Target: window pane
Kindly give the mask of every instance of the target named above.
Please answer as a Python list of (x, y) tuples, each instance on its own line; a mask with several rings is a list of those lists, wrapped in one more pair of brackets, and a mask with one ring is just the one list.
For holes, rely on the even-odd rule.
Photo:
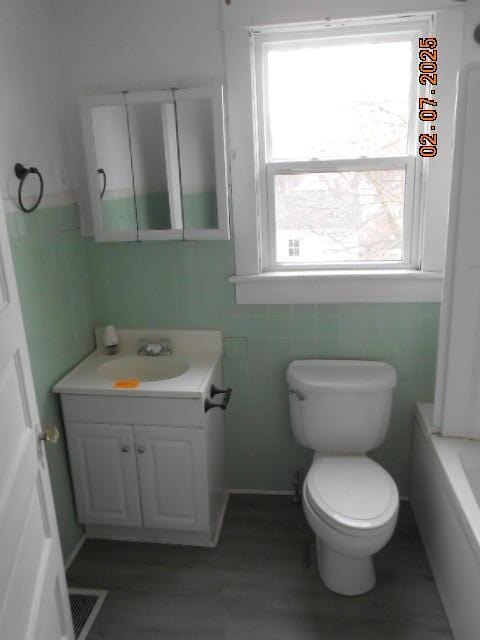
[(397, 156), (407, 153), (407, 136), (409, 113), (409, 97), (412, 74), (411, 61), (411, 43), (406, 41), (385, 43), (321, 44), (317, 41), (285, 47), (267, 47), (266, 52), (266, 103), (268, 139), (267, 160), (354, 158), (364, 156)]
[(278, 174), (274, 176), (274, 184), (277, 263), (306, 264), (399, 261), (403, 260), (403, 234), (405, 170), (391, 170), (330, 173), (314, 173)]

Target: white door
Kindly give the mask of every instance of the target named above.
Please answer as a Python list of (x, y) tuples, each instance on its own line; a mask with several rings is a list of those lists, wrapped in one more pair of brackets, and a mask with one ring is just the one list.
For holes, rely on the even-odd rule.
[(147, 527), (180, 530), (207, 530), (209, 526), (209, 510), (206, 455), (205, 450), (205, 435), (202, 429), (171, 427), (136, 426), (135, 431), (135, 439), (144, 525)]
[(94, 524), (128, 526), (142, 526), (134, 443), (132, 427), (128, 425), (73, 423), (67, 423), (66, 427), (78, 517), (80, 522), (86, 524)]
[(64, 570), (51, 489), (43, 445), (39, 439), (41, 430), (23, 324), (21, 315), (5, 221), (0, 194), (0, 462), (0, 639), (5, 640), (53, 640), (74, 639)]

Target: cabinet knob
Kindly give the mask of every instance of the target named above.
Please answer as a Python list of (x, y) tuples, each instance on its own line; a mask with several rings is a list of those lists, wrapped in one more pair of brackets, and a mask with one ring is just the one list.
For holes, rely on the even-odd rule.
[(138, 447), (138, 452), (139, 454), (143, 454), (145, 452), (145, 448), (143, 447)]
[(130, 449), (130, 447), (128, 446), (123, 446), (122, 445), (121, 450), (124, 453), (128, 453)]

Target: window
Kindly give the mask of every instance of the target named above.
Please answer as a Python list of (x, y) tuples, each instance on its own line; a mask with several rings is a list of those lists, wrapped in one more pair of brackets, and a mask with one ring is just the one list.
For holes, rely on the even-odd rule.
[[(415, 105), (417, 101), (417, 77), (414, 57), (416, 32), (331, 35), (324, 29), (319, 32), (257, 35), (254, 52), (257, 79), (258, 135), (260, 150), (260, 176), (265, 195), (265, 241), (264, 263), (267, 269), (418, 267), (418, 228), (421, 217), (414, 212), (414, 185), (421, 185), (415, 153)], [(302, 251), (285, 250), (286, 240), (293, 234), (302, 241)]]
[[(407, 12), (405, 0), (394, 0), (390, 8), (400, 15), (382, 17), (384, 2), (372, 0), (371, 11), (381, 17), (348, 17), (348, 7), (326, 0), (322, 10), (337, 18), (318, 23), (318, 3), (308, 0), (273, 5), (266, 0), (225, 5), (222, 9), (225, 30), (233, 216), (236, 273), (229, 280), (235, 283), (238, 303), (435, 302), (441, 300), (451, 178), (456, 76), (462, 61), (463, 8), (457, 6), (427, 14)], [(438, 83), (436, 87), (438, 156), (426, 160), (418, 156), (418, 135), (433, 123), (418, 122), (418, 65), (418, 37), (433, 37), (439, 42)], [(299, 240), (298, 253), (291, 240)]]

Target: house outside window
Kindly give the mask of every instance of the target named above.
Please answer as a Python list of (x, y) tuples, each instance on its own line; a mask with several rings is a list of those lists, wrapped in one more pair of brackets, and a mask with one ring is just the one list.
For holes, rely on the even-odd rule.
[(300, 254), (300, 240), (298, 239), (290, 239), (292, 238), (288, 239), (288, 256), (291, 257), (298, 257)]

